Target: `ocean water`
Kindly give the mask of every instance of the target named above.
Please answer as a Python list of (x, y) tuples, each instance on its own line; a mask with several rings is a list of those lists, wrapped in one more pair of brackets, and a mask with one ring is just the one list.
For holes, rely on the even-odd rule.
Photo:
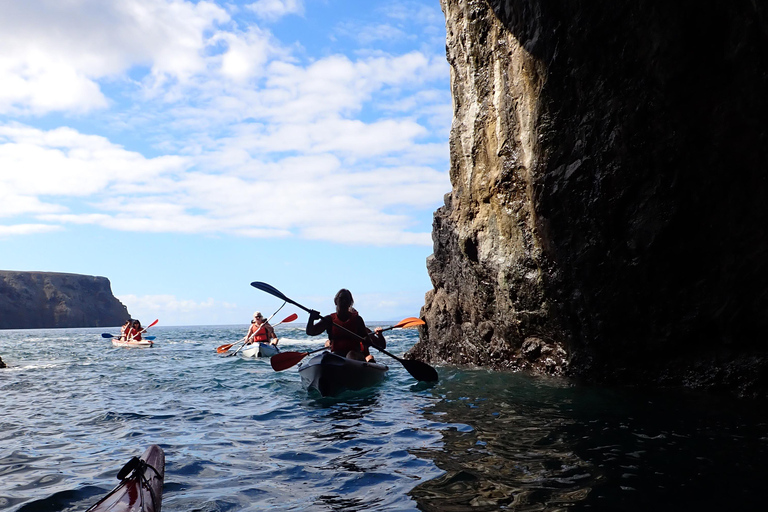
[[(764, 509), (763, 491), (768, 473), (768, 416), (765, 405), (680, 391), (649, 392), (578, 385), (563, 380), (438, 366), (441, 381), (433, 385), (418, 384), (397, 362), (382, 354), (377, 359), (390, 365), (388, 377), (380, 386), (330, 399), (302, 390), (296, 368), (274, 373), (267, 360), (219, 356), (214, 347), (236, 341), (247, 331), (244, 326), (155, 327), (156, 346), (150, 349), (117, 348), (99, 335), (105, 329), (0, 330), (0, 355), (11, 367), (0, 371), (0, 511), (82, 511), (116, 485), (115, 474), (131, 456), (140, 455), (149, 444), (159, 444), (167, 454), (163, 511), (360, 510), (395, 511), (714, 510)], [(321, 339), (305, 337), (302, 326), (278, 326), (282, 349), (304, 351), (321, 347)], [(400, 355), (417, 341), (415, 331), (388, 332), (389, 351)]]

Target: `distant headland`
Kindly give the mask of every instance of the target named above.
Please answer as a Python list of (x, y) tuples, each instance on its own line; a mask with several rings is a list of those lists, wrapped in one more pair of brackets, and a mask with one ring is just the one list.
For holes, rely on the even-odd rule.
[(126, 307), (112, 294), (110, 281), (105, 277), (53, 272), (19, 271), (0, 271), (0, 329), (66, 328), (73, 327), (107, 327), (120, 325), (131, 316)]

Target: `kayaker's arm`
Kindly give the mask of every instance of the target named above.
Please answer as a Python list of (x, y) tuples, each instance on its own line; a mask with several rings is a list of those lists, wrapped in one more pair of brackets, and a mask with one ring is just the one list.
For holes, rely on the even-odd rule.
[(320, 313), (314, 310), (310, 310), (308, 321), (306, 328), (306, 334), (310, 336), (315, 336), (321, 334), (327, 330), (326, 319), (331, 320), (327, 317), (321, 317)]
[(377, 327), (374, 332), (367, 335), (367, 342), (371, 345), (380, 349), (386, 349), (386, 341), (382, 333), (382, 327)]

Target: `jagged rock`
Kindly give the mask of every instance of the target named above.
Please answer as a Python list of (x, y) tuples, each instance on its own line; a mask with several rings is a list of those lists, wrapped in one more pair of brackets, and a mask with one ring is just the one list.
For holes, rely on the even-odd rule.
[[(441, 0), (446, 22), (454, 116), (450, 140), (452, 190), (433, 219), (434, 254), (426, 261), (433, 288), (426, 296), (420, 341), (409, 355), (431, 361), (514, 369), (530, 363), (521, 350), (527, 338), (537, 338), (568, 355), (535, 367), (545, 372), (562, 371), (592, 380), (697, 385), (766, 393), (768, 306), (768, 6), (758, 2), (661, 2), (655, 1)], [(696, 378), (717, 373), (718, 379)]]
[(119, 326), (130, 317), (126, 307), (113, 296), (108, 278), (64, 273), (38, 272), (0, 271), (0, 329), (50, 328), (63, 327), (98, 327)]

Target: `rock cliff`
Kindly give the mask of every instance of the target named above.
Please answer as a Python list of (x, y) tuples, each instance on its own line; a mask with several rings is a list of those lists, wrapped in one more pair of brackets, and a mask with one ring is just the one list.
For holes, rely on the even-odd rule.
[(427, 324), (412, 355), (432, 361), (567, 374), (602, 381), (683, 385), (765, 396), (768, 388), (768, 237), (768, 6), (755, 1), (675, 2), (635, 0), (441, 0), (446, 22), (454, 116), (450, 139), (452, 191), (434, 217), (434, 253), (426, 262), (434, 289), (428, 292), (422, 314)]
[(0, 271), (0, 329), (50, 328), (65, 327), (98, 327), (119, 326), (130, 317), (126, 307), (113, 296), (109, 280), (104, 277), (48, 272)]

